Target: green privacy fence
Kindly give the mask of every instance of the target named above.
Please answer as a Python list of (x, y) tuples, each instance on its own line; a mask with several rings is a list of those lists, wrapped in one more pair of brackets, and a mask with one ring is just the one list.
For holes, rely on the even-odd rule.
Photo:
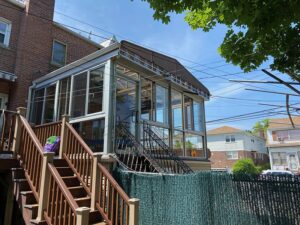
[(129, 195), (140, 199), (140, 225), (300, 225), (300, 177), (272, 177), (266, 176), (253, 178), (245, 176), (241, 177), (234, 177), (230, 174), (214, 172), (201, 172), (188, 175), (166, 175), (133, 173), (124, 171), (118, 169), (113, 173), (119, 183)]

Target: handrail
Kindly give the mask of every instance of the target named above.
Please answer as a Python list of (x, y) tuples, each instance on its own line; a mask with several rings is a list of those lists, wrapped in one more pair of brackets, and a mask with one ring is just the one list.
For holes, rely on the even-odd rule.
[(61, 130), (61, 126), (62, 122), (60, 121), (56, 122), (53, 122), (40, 125), (32, 127), (36, 135), (41, 143), (46, 143), (48, 137), (49, 138), (51, 136), (60, 136)]
[(87, 153), (91, 156), (93, 156), (93, 152), (81, 137), (76, 131), (71, 124), (67, 123), (66, 124), (67, 128), (70, 130), (75, 137), (80, 143)]
[(46, 127), (56, 125), (61, 124), (61, 121), (56, 121), (58, 122), (52, 122), (38, 125), (35, 125), (34, 128)]
[(20, 121), (21, 121), (23, 126), (26, 130), (28, 133), (34, 144), (37, 148), (40, 154), (42, 155), (43, 153), (43, 148), (41, 144), (36, 135), (27, 121), (23, 116), (20, 116)]

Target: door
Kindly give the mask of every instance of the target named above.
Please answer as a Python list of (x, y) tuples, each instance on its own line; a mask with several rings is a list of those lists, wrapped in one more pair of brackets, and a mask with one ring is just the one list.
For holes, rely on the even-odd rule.
[[(6, 94), (4, 94), (0, 93), (0, 110), (5, 109), (7, 108), (6, 104), (8, 99), (8, 95)], [(4, 112), (0, 111), (0, 136), (2, 133), (2, 129), (3, 121), (4, 117), (3, 119), (3, 113)]]
[(298, 171), (298, 161), (296, 157), (296, 153), (290, 153), (288, 156), (288, 165), (290, 170), (293, 171)]
[(116, 127), (120, 121), (121, 122), (126, 125), (129, 130), (130, 130), (132, 134), (136, 136), (138, 121), (138, 106), (137, 108), (138, 103), (137, 94), (138, 88), (138, 84), (137, 82), (127, 78), (120, 77), (116, 77)]

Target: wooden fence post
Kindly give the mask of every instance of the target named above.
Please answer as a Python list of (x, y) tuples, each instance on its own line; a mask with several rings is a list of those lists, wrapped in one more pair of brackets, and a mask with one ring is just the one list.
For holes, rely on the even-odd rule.
[(89, 215), (90, 209), (86, 207), (81, 207), (76, 209), (76, 225), (89, 225)]
[(15, 125), (14, 136), (13, 141), (13, 145), (12, 150), (14, 154), (14, 156), (17, 156), (20, 146), (21, 136), (21, 125), (20, 116), (26, 117), (26, 108), (20, 107), (18, 108), (17, 109), (17, 113)]
[(139, 201), (141, 200), (134, 198), (130, 199), (129, 200), (129, 225), (138, 225), (139, 223)]
[(50, 171), (48, 168), (48, 163), (49, 163), (53, 162), (53, 158), (55, 154), (56, 153), (50, 152), (47, 152), (43, 153), (43, 161), (42, 166), (41, 179), (39, 195), (38, 211), (36, 221), (40, 222), (41, 221), (45, 218), (43, 217), (44, 209), (45, 211), (47, 205), (48, 199), (47, 200), (49, 190), (50, 182)]
[(67, 147), (66, 143), (67, 145), (66, 127), (66, 123), (69, 122), (69, 115), (63, 115), (62, 118), (61, 131), (61, 135), (60, 139), (61, 138), (60, 142), (59, 157), (61, 160), (63, 157), (63, 153), (65, 150), (66, 146)]
[(91, 182), (92, 182), (91, 200), (91, 211), (94, 211), (96, 208), (97, 194), (99, 194), (100, 188), (100, 172), (98, 168), (98, 164), (100, 161), (102, 153), (94, 153), (93, 156), (93, 161), (92, 178)]

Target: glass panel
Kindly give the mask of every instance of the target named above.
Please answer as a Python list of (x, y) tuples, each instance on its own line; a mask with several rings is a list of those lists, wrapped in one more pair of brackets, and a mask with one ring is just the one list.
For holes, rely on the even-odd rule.
[(159, 122), (166, 124), (168, 124), (168, 89), (158, 85), (156, 85), (156, 121)]
[(38, 89), (40, 90), (35, 90), (33, 99), (32, 102), (32, 106), (31, 104), (32, 109), (31, 116), (31, 122), (37, 125), (40, 124), (41, 124), (43, 110), (44, 98), (44, 93), (45, 89)]
[(203, 137), (202, 136), (188, 133), (186, 133), (185, 136), (185, 148), (186, 156), (193, 157), (204, 157), (203, 141)]
[(74, 117), (79, 117), (85, 115), (86, 97), (87, 76), (87, 73), (85, 73), (78, 75), (74, 76), (74, 80), (72, 94), (72, 105), (71, 116)]
[(289, 133), (289, 139), (293, 141), (300, 141), (300, 130), (290, 130)]
[(141, 118), (145, 120), (150, 120), (151, 118), (152, 102), (152, 82), (144, 79), (142, 79), (141, 82)]
[(273, 165), (282, 166), (287, 166), (287, 164), (286, 153), (282, 152), (274, 152), (270, 154), (272, 155), (272, 157)]
[(4, 44), (5, 36), (4, 34), (0, 33), (0, 43)]
[(127, 123), (129, 127), (128, 127), (135, 136), (135, 124), (136, 102), (136, 82), (131, 81), (121, 78), (117, 78), (116, 104), (117, 120), (117, 121), (121, 121)]
[(52, 85), (54, 86), (47, 87), (46, 90), (45, 108), (44, 113), (44, 123), (48, 123), (53, 122), (54, 116), (54, 111), (55, 95), (56, 85)]
[(238, 159), (238, 152), (236, 151), (228, 151), (230, 152), (226, 152), (227, 158), (228, 159)]
[(286, 130), (284, 131), (276, 131), (277, 139), (279, 141), (284, 141), (289, 139), (288, 131)]
[(69, 114), (68, 113), (69, 106), (70, 90), (70, 77), (69, 77), (60, 81), (60, 87), (58, 99), (58, 112), (59, 120), (61, 120), (63, 115)]
[(137, 79), (136, 80), (139, 78), (138, 73), (131, 70), (125, 67), (118, 64), (117, 63), (116, 70), (117, 75), (124, 75), (133, 79)]
[(104, 119), (97, 119), (99, 120), (94, 120), (81, 122), (79, 123), (73, 124), (73, 126), (80, 135), (88, 145), (94, 152), (103, 152), (104, 134), (104, 128), (105, 122), (104, 124)]
[(95, 70), (90, 71), (89, 92), (89, 98), (88, 113), (94, 113), (102, 111), (103, 91), (103, 83), (104, 67), (102, 67)]
[(182, 113), (182, 96), (179, 92), (172, 90), (171, 94), (172, 104), (172, 111), (173, 127), (176, 129), (182, 129), (183, 125), (182, 127), (183, 120)]
[(184, 98), (184, 105), (185, 121), (185, 129), (191, 130), (193, 129), (192, 118), (192, 110), (193, 100), (190, 98), (186, 96)]
[(198, 102), (194, 101), (193, 105), (194, 115), (194, 130), (197, 131), (204, 132), (204, 110), (203, 103)]
[(177, 156), (183, 156), (184, 154), (184, 143), (183, 132), (179, 131), (177, 131), (175, 130), (173, 134), (173, 149), (175, 152)]
[(151, 128), (161, 140), (163, 140), (165, 144), (169, 146), (169, 131), (168, 129), (156, 126), (151, 126)]
[(0, 33), (5, 34), (6, 33), (7, 27), (8, 25), (6, 23), (2, 22), (0, 22)]
[(53, 49), (52, 62), (59, 65), (65, 65), (66, 55), (66, 45), (63, 44), (59, 42), (55, 41), (54, 41), (53, 45)]

